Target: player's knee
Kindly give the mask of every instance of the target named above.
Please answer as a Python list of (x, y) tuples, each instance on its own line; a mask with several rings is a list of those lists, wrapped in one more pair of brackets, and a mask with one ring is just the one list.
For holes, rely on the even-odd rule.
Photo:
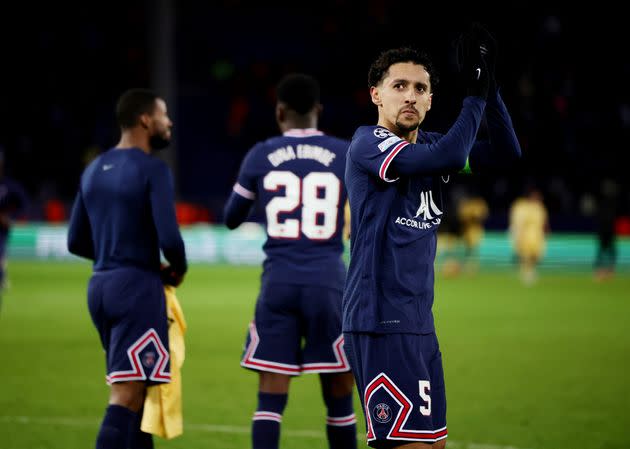
[(321, 374), (322, 387), (325, 398), (326, 397), (340, 398), (352, 394), (354, 383), (354, 379), (351, 372), (343, 372), (345, 373)]
[(430, 447), (433, 449), (444, 449), (446, 446), (446, 438), (435, 443)]
[(291, 377), (287, 375), (269, 372), (260, 372), (259, 381), (259, 392), (278, 394), (284, 394), (288, 393), (290, 381)]
[(109, 403), (115, 405), (119, 405), (135, 412), (138, 412), (142, 407), (144, 402), (146, 385), (142, 382), (123, 382), (112, 384)]

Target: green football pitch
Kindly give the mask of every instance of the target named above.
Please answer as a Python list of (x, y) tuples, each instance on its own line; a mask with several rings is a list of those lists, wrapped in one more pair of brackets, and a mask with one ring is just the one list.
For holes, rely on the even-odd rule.
[[(630, 448), (630, 277), (626, 274), (605, 283), (595, 283), (590, 273), (542, 272), (538, 284), (524, 288), (513, 271), (483, 271), (475, 276), (467, 275), (454, 279), (437, 278), (435, 314), (445, 367), (448, 404), (449, 447), (456, 449), (529, 449), (588, 448), (613, 449)], [(90, 270), (88, 263), (16, 262), (10, 264), (11, 288), (4, 294), (0, 320), (0, 449), (92, 448), (109, 392), (104, 381), (104, 357), (87, 311), (85, 289)], [(256, 375), (239, 367), (239, 359), (259, 284), (259, 270), (255, 268), (194, 265), (178, 294), (189, 325), (186, 360), (183, 370), (185, 435), (170, 441), (156, 439), (156, 448), (248, 449), (249, 430), (256, 397)], [(325, 449), (324, 412), (316, 376), (308, 375), (294, 380), (283, 422), (281, 446), (286, 449)], [(363, 419), (359, 419), (360, 448), (365, 448)]]

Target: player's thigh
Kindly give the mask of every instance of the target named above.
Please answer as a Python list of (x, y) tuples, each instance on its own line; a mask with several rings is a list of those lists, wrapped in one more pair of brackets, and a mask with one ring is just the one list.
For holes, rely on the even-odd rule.
[(289, 375), (300, 375), (301, 356), (300, 347), (301, 343), (299, 305), (299, 286), (289, 284), (271, 283), (263, 283), (257, 302), (254, 320), (249, 324), (244, 351), (242, 356), (241, 365), (252, 370), (263, 371)]
[(352, 365), (366, 418), (369, 444), (374, 447), (393, 447), (397, 445), (416, 443), (432, 444), (446, 437), (446, 402), (441, 355), (435, 334), (424, 335), (402, 334), (367, 334), (345, 333), (346, 349)]
[(108, 278), (105, 273), (96, 272), (91, 277), (88, 284), (87, 296), (88, 302), (88, 307), (92, 321), (100, 337), (103, 348), (107, 351), (109, 346), (110, 334), (110, 324), (104, 310), (103, 297), (104, 291)]
[(333, 288), (314, 286), (303, 286), (301, 300), (302, 326), (302, 331), (305, 338), (302, 368), (304, 372), (321, 373), (339, 373), (348, 372), (350, 368), (344, 349), (344, 342), (341, 328), (342, 292)]

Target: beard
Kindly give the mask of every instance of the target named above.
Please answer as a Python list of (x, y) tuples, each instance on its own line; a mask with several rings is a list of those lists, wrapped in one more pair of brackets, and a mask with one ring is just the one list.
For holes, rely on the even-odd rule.
[[(408, 118), (402, 110), (401, 110), (396, 118), (396, 125), (400, 131), (405, 133), (412, 132), (418, 129), (421, 122), (420, 117), (419, 111), (414, 109), (417, 115), (410, 118)], [(403, 109), (410, 109), (407, 107)]]
[(149, 144), (152, 150), (156, 151), (161, 150), (169, 146), (171, 142), (171, 139), (164, 136), (160, 134), (152, 134), (149, 139)]
[(418, 120), (411, 122), (402, 122), (401, 120), (397, 119), (396, 123), (395, 123), (399, 130), (403, 132), (410, 132), (415, 130), (419, 127), (420, 121)]

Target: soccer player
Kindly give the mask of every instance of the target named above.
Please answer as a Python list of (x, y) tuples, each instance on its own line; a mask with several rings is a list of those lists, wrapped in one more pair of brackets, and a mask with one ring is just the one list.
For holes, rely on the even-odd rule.
[(225, 222), (230, 229), (236, 228), (246, 219), (253, 203), (257, 202), (265, 211), (266, 240), (261, 289), (241, 362), (241, 366), (259, 372), (258, 407), (253, 417), (252, 436), (254, 449), (278, 448), (281, 419), (286, 404), (291, 377), (306, 373), (319, 373), (324, 401), (327, 408), (327, 434), (330, 449), (356, 449), (356, 422), (352, 402), (353, 378), (346, 358), (341, 330), (341, 300), (346, 271), (342, 258), (343, 247), (344, 209), (346, 195), (343, 179), (348, 142), (324, 134), (316, 128), (321, 109), (319, 84), (312, 77), (302, 74), (289, 74), (277, 86), (276, 120), (283, 134), (255, 145), (248, 153), (242, 163), (236, 184), (224, 210)]
[[(96, 442), (96, 449), (153, 448), (151, 435), (140, 432), (141, 412), (147, 385), (170, 382), (169, 352), (166, 307), (163, 283), (179, 286), (187, 269), (184, 244), (176, 221), (172, 175), (167, 164), (150, 154), (169, 145), (172, 127), (165, 101), (148, 89), (130, 89), (121, 96), (117, 105), (117, 120), (121, 130), (121, 139), (117, 145), (91, 162), (83, 173), (71, 216), (68, 235), (69, 252), (94, 261), (94, 271), (88, 285), (88, 304), (91, 316), (106, 353), (107, 381), (111, 386), (109, 402)], [(160, 257), (161, 249), (169, 265), (162, 267)]]
[(6, 268), (7, 264), (6, 257), (6, 248), (11, 228), (15, 217), (23, 210), (26, 205), (26, 194), (20, 183), (4, 175), (4, 151), (0, 148), (0, 306), (1, 304), (1, 295), (7, 284), (7, 277)]
[[(366, 420), (368, 445), (379, 448), (444, 448), (446, 441), (446, 400), (441, 355), (435, 331), (432, 310), (434, 295), (434, 265), (436, 246), (436, 233), (445, 212), (441, 188), (450, 175), (463, 169), (475, 171), (520, 156), (520, 149), (506, 108), (487, 68), (493, 62), (482, 59), (479, 43), (476, 37), (465, 43), (472, 49), (462, 68), (468, 83), (468, 93), (458, 118), (446, 134), (431, 133), (418, 129), (431, 107), (437, 79), (432, 63), (426, 55), (410, 48), (391, 49), (381, 54), (371, 66), (368, 77), (371, 99), (378, 109), (378, 125), (358, 127), (349, 147), (345, 176), (352, 216), (351, 256), (343, 303), (343, 325), (346, 353), (354, 373)], [(488, 121), (490, 141), (474, 141), (484, 113)]]
[(612, 179), (602, 179), (596, 202), (596, 214), (598, 245), (595, 261), (595, 280), (600, 281), (604, 281), (613, 277), (617, 258), (617, 240), (615, 227), (618, 211), (618, 202), (619, 188), (617, 183)]
[(545, 247), (545, 236), (548, 229), (548, 215), (542, 199), (542, 194), (536, 189), (531, 188), (526, 196), (516, 199), (510, 208), (509, 221), (509, 229), (514, 250), (518, 260), (521, 281), (526, 285), (533, 285), (537, 279), (536, 269), (544, 253)]
[(484, 235), (484, 221), (487, 219), (489, 212), (487, 203), (483, 197), (479, 196), (470, 196), (462, 199), (457, 210), (458, 218), (461, 224), (462, 233), (462, 239), (464, 246), (464, 263), (467, 270), (472, 273), (476, 272), (478, 268), (478, 250)]

